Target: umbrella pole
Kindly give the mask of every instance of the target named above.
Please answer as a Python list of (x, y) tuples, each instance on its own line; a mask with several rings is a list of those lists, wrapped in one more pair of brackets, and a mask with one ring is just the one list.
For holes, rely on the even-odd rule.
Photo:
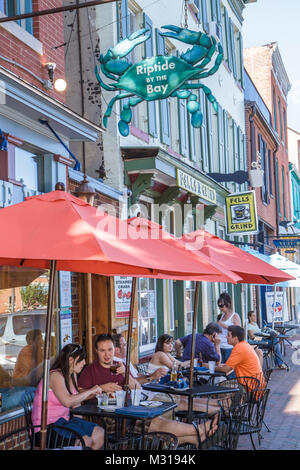
[(272, 329), (274, 329), (274, 320), (276, 305), (276, 285), (274, 285), (274, 297), (272, 313)]
[[(193, 319), (192, 342), (191, 348), (190, 371), (190, 385), (191, 389), (193, 387), (194, 367), (195, 350), (196, 334), (197, 313), (198, 313), (199, 294), (200, 288), (200, 282), (198, 281), (197, 280), (196, 285), (194, 303)], [(193, 399), (192, 396), (189, 396), (188, 407), (188, 421), (191, 422), (192, 418)]]
[[(129, 384), (130, 362), (131, 351), (132, 335), (133, 325), (135, 298), (136, 296), (137, 278), (133, 276), (132, 282), (132, 286), (130, 306), (130, 311), (128, 328), (127, 347), (126, 357), (125, 376), (125, 386), (124, 384), (125, 392), (125, 407), (129, 406), (128, 405), (129, 393)], [(122, 434), (125, 435), (126, 433), (126, 420), (124, 418), (122, 428)]]
[(56, 261), (51, 259), (50, 264), (50, 275), (48, 296), (47, 315), (45, 337), (44, 354), (43, 377), (42, 399), (41, 420), (41, 450), (45, 450), (46, 444), (47, 422), (48, 395), (49, 379), (50, 360), (51, 352), (51, 328), (53, 315), (54, 305), (55, 284), (56, 274)]

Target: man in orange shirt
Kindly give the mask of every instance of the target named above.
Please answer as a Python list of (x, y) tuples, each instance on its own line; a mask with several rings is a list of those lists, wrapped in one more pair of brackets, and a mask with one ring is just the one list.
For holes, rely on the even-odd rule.
[(225, 364), (218, 367), (227, 373), (234, 369), (236, 377), (255, 377), (260, 380), (263, 375), (261, 365), (258, 357), (251, 345), (248, 344), (245, 340), (245, 331), (242, 327), (234, 325), (228, 326), (227, 338), (228, 344), (232, 345), (233, 347), (231, 354)]

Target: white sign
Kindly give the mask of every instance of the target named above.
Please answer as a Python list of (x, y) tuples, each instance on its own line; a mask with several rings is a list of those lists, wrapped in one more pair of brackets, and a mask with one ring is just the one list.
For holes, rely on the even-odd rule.
[(71, 272), (67, 271), (60, 271), (59, 273), (59, 277), (60, 299), (60, 308), (71, 307), (72, 305), (71, 283)]
[(274, 313), (274, 322), (285, 321), (289, 321), (288, 308), (286, 292), (280, 291), (276, 291), (276, 298), (274, 304), (274, 292), (265, 292), (266, 305), (267, 321), (271, 323), (273, 320), (273, 311)]
[(60, 314), (60, 322), (61, 344), (61, 348), (62, 348), (68, 344), (73, 342), (72, 335), (72, 313), (71, 309), (61, 309)]
[(115, 308), (116, 318), (120, 318), (129, 317), (130, 311), (131, 294), (132, 288), (132, 278), (124, 276), (115, 276), (114, 280), (115, 284)]

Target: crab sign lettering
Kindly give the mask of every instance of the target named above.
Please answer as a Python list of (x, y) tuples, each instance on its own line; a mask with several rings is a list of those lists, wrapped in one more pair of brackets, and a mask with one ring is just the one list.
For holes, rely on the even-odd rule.
[[(161, 55), (146, 58), (135, 64), (131, 63), (126, 57), (136, 46), (145, 42), (152, 36), (147, 28), (140, 29), (118, 43), (104, 54), (99, 55), (100, 70), (96, 65), (95, 72), (101, 87), (107, 91), (114, 92), (114, 96), (109, 103), (103, 117), (103, 124), (106, 128), (108, 119), (111, 115), (114, 106), (117, 101), (127, 100), (123, 107), (118, 125), (120, 134), (125, 137), (129, 135), (132, 116), (131, 108), (145, 100), (150, 101), (159, 100), (171, 97), (187, 100), (187, 109), (191, 116), (191, 123), (194, 128), (201, 128), (203, 118), (197, 93), (193, 91), (201, 88), (216, 112), (218, 108), (217, 102), (210, 89), (199, 81), (203, 78), (209, 77), (217, 72), (223, 60), (223, 49), (221, 43), (214, 37), (201, 32), (187, 29), (172, 25), (168, 25), (160, 27), (168, 31), (158, 33), (163, 37), (168, 37), (193, 46), (178, 57)], [(103, 80), (102, 75), (109, 79), (109, 83)], [(195, 79), (199, 83), (190, 83)]]
[(168, 86), (169, 85), (158, 85), (154, 86), (150, 84), (151, 85), (147, 85), (147, 93), (151, 94), (152, 93), (162, 93), (164, 96), (167, 90)]

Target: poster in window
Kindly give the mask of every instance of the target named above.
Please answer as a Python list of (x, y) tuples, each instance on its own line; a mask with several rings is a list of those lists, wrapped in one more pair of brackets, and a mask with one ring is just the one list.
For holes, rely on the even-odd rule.
[(59, 274), (59, 281), (60, 303), (60, 308), (64, 308), (73, 306), (72, 305), (72, 301), (71, 284), (71, 272), (65, 271), (60, 271)]
[(66, 308), (60, 310), (60, 330), (61, 344), (61, 348), (62, 348), (68, 344), (73, 342), (72, 335), (72, 313), (71, 309)]
[(289, 321), (288, 308), (286, 292), (281, 291), (277, 291), (276, 294), (275, 304), (274, 301), (274, 292), (266, 292), (265, 295), (266, 303), (267, 321), (271, 323), (273, 320), (273, 313), (274, 315), (274, 322)]
[(124, 276), (115, 276), (114, 280), (115, 286), (115, 312), (116, 318), (124, 318), (129, 317), (130, 311), (130, 307), (132, 287), (132, 278)]

